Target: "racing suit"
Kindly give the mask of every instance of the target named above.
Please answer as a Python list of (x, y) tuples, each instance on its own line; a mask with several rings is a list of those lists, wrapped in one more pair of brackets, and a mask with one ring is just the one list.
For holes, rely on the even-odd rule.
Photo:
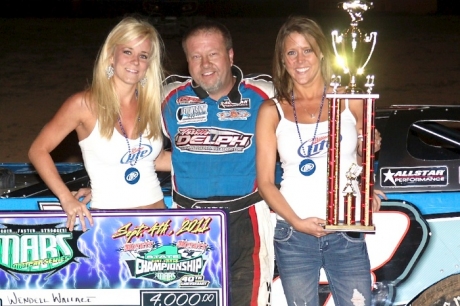
[(252, 77), (243, 77), (242, 71), (234, 65), (232, 71), (236, 81), (229, 94), (216, 101), (209, 97), (206, 91), (194, 83), (190, 77), (170, 76), (167, 81), (165, 96), (162, 106), (163, 126), (166, 136), (171, 140), (173, 205), (179, 208), (221, 208), (229, 212), (229, 253), (231, 306), (268, 305), (274, 264), (273, 245), (273, 228), (268, 207), (257, 192), (255, 161), (255, 127), (258, 110), (263, 100), (273, 97), (273, 87), (270, 76), (256, 74)]

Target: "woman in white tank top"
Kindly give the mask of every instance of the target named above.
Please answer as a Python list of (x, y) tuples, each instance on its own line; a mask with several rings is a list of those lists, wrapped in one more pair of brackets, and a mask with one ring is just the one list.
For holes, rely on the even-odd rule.
[(49, 153), (72, 131), (76, 131), (82, 151), (85, 167), (91, 180), (92, 195), (91, 206), (97, 209), (165, 208), (162, 191), (155, 171), (170, 171), (170, 152), (166, 152), (162, 149), (161, 110), (163, 71), (161, 63), (163, 45), (160, 36), (149, 21), (128, 17), (117, 24), (109, 34), (98, 55), (93, 71), (93, 80), (89, 89), (75, 94), (67, 99), (54, 117), (45, 126), (32, 144), (29, 153), (29, 157), (40, 176), (59, 200), (68, 217), (66, 226), (72, 231), (78, 218), (83, 231), (87, 229), (85, 218), (93, 225), (93, 220), (87, 206), (88, 198), (80, 202), (81, 192), (71, 192), (61, 179)]
[[(319, 26), (312, 20), (302, 17), (291, 17), (280, 29), (276, 40), (273, 73), (274, 85), (277, 93), (275, 98), (264, 102), (259, 112), (256, 132), (257, 154), (257, 178), (259, 191), (264, 199), (277, 215), (277, 223), (275, 231), (275, 256), (288, 305), (319, 305), (318, 290), (319, 277), (321, 267), (325, 270), (333, 296), (336, 305), (371, 305), (371, 283), (370, 266), (365, 242), (363, 236), (351, 237), (345, 233), (332, 233), (324, 231), (327, 191), (328, 102), (325, 96), (333, 91), (329, 85), (331, 77), (331, 55), (327, 40)], [(341, 121), (340, 182), (347, 182), (344, 176), (347, 169), (352, 163), (361, 163), (357, 154), (358, 136), (362, 127), (362, 100), (350, 101), (341, 104)], [(283, 173), (280, 190), (275, 186), (274, 177), (277, 152), (282, 165)], [(374, 210), (379, 210), (380, 198), (374, 194)]]

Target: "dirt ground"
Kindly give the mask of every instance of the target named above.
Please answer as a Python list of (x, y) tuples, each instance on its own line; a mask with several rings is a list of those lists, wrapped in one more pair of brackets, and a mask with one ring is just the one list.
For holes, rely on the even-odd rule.
[[(66, 98), (75, 92), (83, 89), (91, 81), (92, 67), (99, 48), (110, 29), (119, 21), (119, 17), (107, 18), (12, 18), (0, 19), (0, 144), (0, 162), (28, 162), (27, 151), (34, 138), (43, 126), (53, 115)], [(376, 76), (374, 92), (380, 95), (376, 108), (384, 108), (394, 104), (430, 104), (443, 105), (460, 104), (460, 31), (460, 16), (435, 15), (431, 16), (369, 15), (361, 25), (366, 32), (378, 31), (376, 50), (366, 71)], [(280, 16), (241, 18), (234, 16), (225, 18), (215, 18), (227, 25), (234, 38), (235, 64), (241, 67), (245, 73), (270, 73), (273, 48), (276, 34), (285, 17)], [(186, 74), (186, 64), (180, 45), (180, 31), (173, 19), (169, 24), (157, 24), (164, 39), (167, 57), (165, 64), (168, 70), (173, 73)], [(55, 161), (79, 160), (79, 149), (75, 135), (71, 134), (53, 153)], [(330, 15), (313, 16), (322, 26), (326, 34), (335, 29), (341, 31), (348, 27), (348, 14)], [(190, 20), (181, 21), (183, 28)], [(307, 13), (298, 10), (292, 13), (300, 14)]]

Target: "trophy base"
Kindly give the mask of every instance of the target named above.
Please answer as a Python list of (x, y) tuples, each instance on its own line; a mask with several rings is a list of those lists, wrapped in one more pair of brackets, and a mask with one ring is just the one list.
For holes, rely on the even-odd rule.
[(325, 231), (335, 232), (339, 231), (346, 232), (357, 232), (374, 233), (375, 231), (375, 226), (373, 225), (362, 225), (359, 223), (357, 223), (353, 225), (341, 224), (340, 223), (336, 225), (325, 225), (324, 227)]

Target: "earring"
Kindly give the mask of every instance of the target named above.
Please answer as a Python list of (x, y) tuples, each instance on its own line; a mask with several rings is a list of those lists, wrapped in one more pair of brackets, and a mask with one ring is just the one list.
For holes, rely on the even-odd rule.
[(113, 77), (114, 73), (114, 69), (112, 65), (111, 65), (107, 67), (106, 70), (106, 75), (108, 79), (111, 79)]
[(139, 82), (139, 83), (142, 87), (146, 87), (145, 86), (147, 82), (147, 78), (146, 77), (142, 78)]

